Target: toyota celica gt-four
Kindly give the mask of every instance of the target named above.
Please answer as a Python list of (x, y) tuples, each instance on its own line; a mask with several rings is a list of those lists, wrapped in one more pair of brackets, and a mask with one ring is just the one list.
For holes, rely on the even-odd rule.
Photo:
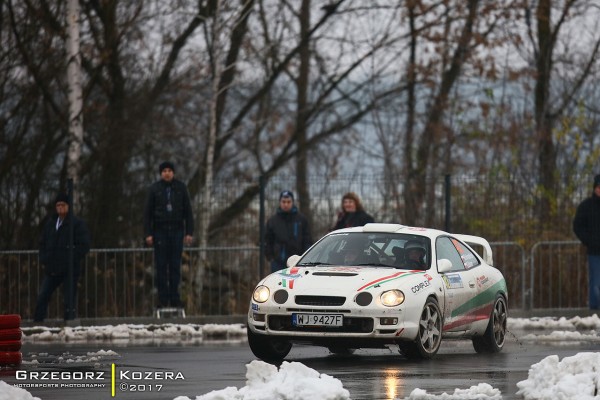
[(251, 350), (258, 358), (268, 361), (280, 361), (286, 357), (295, 342), (327, 347), (334, 354), (352, 353), (356, 348), (379, 348), (396, 345), (407, 358), (432, 358), (439, 350), (442, 338), (470, 338), (477, 353), (493, 353), (501, 351), (505, 341), (507, 318), (507, 285), (501, 272), (492, 266), (492, 252), (489, 243), (481, 237), (448, 233), (438, 230), (392, 224), (368, 224), (363, 227), (342, 229), (327, 234), (302, 255), (291, 256), (287, 261), (287, 268), (273, 273), (261, 280), (253, 291), (248, 314), (248, 339)]

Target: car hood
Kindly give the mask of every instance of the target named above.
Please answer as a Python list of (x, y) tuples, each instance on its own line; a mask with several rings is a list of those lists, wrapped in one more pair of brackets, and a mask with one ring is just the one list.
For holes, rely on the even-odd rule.
[(301, 291), (309, 289), (313, 291), (359, 291), (381, 288), (401, 287), (407, 285), (414, 285), (415, 281), (421, 281), (425, 278), (431, 280), (426, 271), (418, 270), (411, 270), (377, 267), (294, 267), (278, 271), (269, 275), (263, 283), (273, 288), (278, 287)]

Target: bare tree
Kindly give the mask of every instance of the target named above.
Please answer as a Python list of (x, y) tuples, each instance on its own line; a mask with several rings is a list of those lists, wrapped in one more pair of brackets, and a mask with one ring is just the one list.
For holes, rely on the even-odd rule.
[[(591, 48), (586, 50), (587, 58), (582, 57), (579, 66), (579, 71), (569, 79), (571, 85), (561, 92), (553, 91), (552, 87), (558, 87), (555, 60), (559, 56), (555, 54), (560, 43), (561, 31), (569, 19), (587, 14), (586, 9), (595, 6), (585, 1), (570, 0), (554, 5), (551, 0), (538, 0), (535, 12), (535, 20), (537, 29), (532, 26), (532, 11), (527, 3), (525, 11), (527, 25), (533, 51), (535, 66), (535, 88), (534, 93), (535, 137), (538, 144), (538, 167), (539, 183), (541, 195), (539, 209), (539, 216), (541, 221), (546, 221), (551, 227), (553, 212), (553, 201), (556, 197), (558, 188), (557, 150), (553, 133), (560, 118), (576, 99), (577, 94), (589, 78), (593, 67), (596, 63), (600, 46), (600, 38), (592, 39)], [(557, 6), (558, 15), (554, 20), (552, 11)]]
[[(452, 91), (461, 75), (461, 71), (472, 51), (474, 35), (474, 27), (478, 17), (479, 0), (469, 0), (465, 6), (462, 24), (462, 28), (458, 34), (455, 43), (449, 43), (450, 46), (454, 45), (453, 50), (446, 48), (447, 53), (442, 55), (442, 69), (439, 84), (429, 103), (426, 118), (416, 148), (416, 158), (413, 165), (408, 166), (406, 173), (406, 189), (404, 193), (406, 210), (405, 217), (407, 223), (413, 224), (419, 221), (422, 214), (425, 197), (427, 192), (432, 154), (434, 148), (445, 136), (444, 117), (448, 108), (448, 102)], [(449, 18), (446, 22), (448, 28), (453, 20)], [(455, 12), (459, 12), (462, 8), (457, 6)], [(414, 69), (414, 64), (409, 67)], [(412, 152), (412, 147), (407, 150)]]

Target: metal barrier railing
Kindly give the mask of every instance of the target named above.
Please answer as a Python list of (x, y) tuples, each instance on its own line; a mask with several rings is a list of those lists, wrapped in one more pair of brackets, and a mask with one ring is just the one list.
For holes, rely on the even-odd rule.
[[(152, 249), (142, 248), (125, 249), (93, 249), (86, 257), (78, 284), (77, 302), (78, 316), (82, 318), (151, 316), (156, 303)], [(181, 293), (188, 315), (229, 315), (246, 313), (251, 292), (261, 275), (258, 266), (258, 247), (219, 247), (203, 249), (187, 248), (183, 252)], [(37, 251), (2, 251), (0, 258), (0, 313), (19, 313), (25, 320), (32, 317), (42, 277)], [(63, 304), (64, 294), (60, 291), (53, 298), (49, 306), (49, 318), (63, 319)], [(194, 285), (196, 276), (202, 284)]]
[(585, 255), (584, 248), (578, 241), (543, 241), (535, 244), (532, 248), (530, 254), (530, 285), (531, 289), (530, 308), (575, 308), (586, 307), (588, 303), (588, 278), (587, 259)]
[[(587, 303), (587, 262), (583, 248), (578, 241), (550, 241), (536, 243), (528, 253), (517, 242), (493, 242), (494, 264), (505, 276), (509, 292), (509, 308), (564, 308), (585, 307)], [(82, 318), (151, 316), (156, 302), (152, 248), (134, 248), (130, 249), (92, 249), (86, 258), (79, 281), (78, 300), (78, 316)], [(183, 254), (181, 292), (187, 315), (233, 315), (246, 313), (253, 288), (263, 275), (259, 269), (259, 247), (218, 247), (214, 248), (186, 248)], [(0, 256), (0, 313), (19, 313), (25, 320), (32, 317), (42, 277), (37, 251), (1, 251)], [(63, 319), (63, 292), (54, 297), (49, 308), (49, 318)]]
[(519, 244), (515, 242), (490, 242), (492, 248), (494, 260), (494, 266), (502, 272), (506, 281), (509, 295), (508, 302), (509, 308), (520, 308), (525, 309), (527, 305), (526, 302), (528, 295), (526, 280), (526, 253), (524, 248)]

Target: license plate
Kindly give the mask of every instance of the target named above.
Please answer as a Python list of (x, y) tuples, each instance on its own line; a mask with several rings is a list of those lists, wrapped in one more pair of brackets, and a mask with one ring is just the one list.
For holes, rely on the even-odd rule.
[(334, 327), (343, 326), (343, 315), (337, 314), (313, 314), (293, 313), (292, 316), (292, 322), (294, 326), (329, 326)]

